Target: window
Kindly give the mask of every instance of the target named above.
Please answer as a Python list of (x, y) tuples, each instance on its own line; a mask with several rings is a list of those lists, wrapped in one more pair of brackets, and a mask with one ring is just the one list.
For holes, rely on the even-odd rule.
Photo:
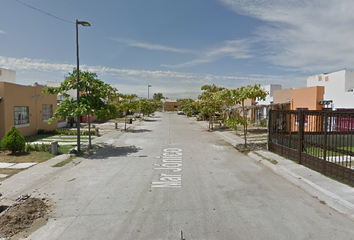
[(326, 76), (325, 79), (326, 82), (330, 81), (329, 80), (329, 76)]
[(43, 121), (49, 121), (49, 120), (53, 115), (53, 110), (52, 105), (44, 104), (43, 107), (43, 112), (42, 110), (43, 116)]
[(167, 105), (167, 109), (171, 109), (171, 105)]
[(178, 109), (178, 106), (174, 105), (174, 109)]
[(25, 107), (21, 106), (22, 107), (14, 107), (14, 125), (20, 125), (29, 124), (29, 107)]
[(322, 81), (322, 76), (318, 76), (318, 81)]

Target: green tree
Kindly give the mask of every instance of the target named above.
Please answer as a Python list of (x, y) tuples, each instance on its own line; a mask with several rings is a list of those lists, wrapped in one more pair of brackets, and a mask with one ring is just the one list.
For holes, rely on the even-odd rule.
[[(49, 123), (54, 119), (76, 118), (79, 116), (88, 116), (92, 115), (96, 116), (99, 120), (106, 119), (117, 116), (117, 110), (113, 100), (117, 97), (118, 90), (99, 79), (96, 73), (86, 71), (82, 72), (80, 69), (80, 80), (77, 84), (77, 72), (75, 67), (73, 71), (64, 82), (62, 82), (60, 87), (47, 87), (43, 89), (43, 93), (56, 94), (60, 94), (65, 98), (58, 107), (53, 115), (53, 117)], [(71, 99), (67, 92), (72, 89), (76, 89), (79, 88), (81, 94), (80, 97), (80, 102), (78, 105), (76, 99)], [(91, 148), (91, 134), (89, 134), (89, 148)], [(89, 121), (88, 124), (90, 133), (91, 124), (89, 117)]]
[(216, 112), (220, 112), (222, 111), (223, 101), (217, 96), (219, 96), (219, 92), (224, 90), (226, 88), (222, 87), (219, 87), (214, 84), (212, 85), (203, 85), (200, 90), (203, 90), (202, 94), (198, 96), (199, 100), (198, 105), (200, 109), (202, 114), (205, 114), (209, 116), (209, 130), (211, 125), (212, 129), (213, 127), (212, 122), (213, 116), (214, 118)]
[(162, 97), (163, 99), (164, 97), (162, 93), (154, 93), (153, 98), (153, 100), (157, 101), (161, 101)]
[(138, 106), (141, 112), (142, 114), (143, 112), (143, 116), (153, 114), (157, 109), (162, 107), (162, 102), (153, 100), (151, 99), (140, 99), (138, 103)]
[(183, 111), (188, 115), (186, 116), (190, 116), (192, 115), (192, 111), (198, 110), (198, 106), (195, 100), (194, 100), (190, 98), (186, 98), (182, 99), (179, 99), (178, 101), (179, 105), (179, 109)]
[(126, 131), (127, 117), (129, 111), (133, 111), (137, 109), (138, 107), (138, 101), (134, 100), (137, 96), (136, 94), (129, 94), (131, 95), (125, 94), (119, 94), (120, 99), (121, 100), (117, 101), (117, 109), (123, 111), (125, 114), (125, 128), (124, 128)]
[(241, 105), (242, 107), (243, 117), (239, 116), (241, 115), (235, 115), (228, 119), (227, 123), (233, 127), (235, 129), (237, 129), (237, 124), (243, 125), (244, 127), (244, 131), (245, 147), (247, 147), (247, 129), (248, 125), (247, 116), (245, 113), (245, 107), (244, 103), (246, 99), (255, 99), (262, 100), (264, 101), (266, 97), (269, 93), (263, 89), (261, 88), (260, 84), (253, 84), (255, 85), (251, 85), (240, 87), (241, 88), (227, 90), (224, 94), (225, 95), (221, 95), (218, 97), (224, 97), (222, 98), (227, 99), (228, 103), (242, 104)]
[(10, 150), (12, 153), (13, 154), (18, 151), (21, 152), (25, 149), (25, 140), (23, 136), (18, 130), (15, 126), (12, 126), (10, 130), (8, 131), (4, 137), (1, 142), (1, 148), (4, 150)]

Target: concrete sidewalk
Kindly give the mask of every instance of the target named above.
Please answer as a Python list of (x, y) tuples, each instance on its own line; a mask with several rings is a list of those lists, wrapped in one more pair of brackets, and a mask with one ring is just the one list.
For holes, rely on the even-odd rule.
[[(322, 203), (327, 205), (354, 220), (354, 187), (349, 186), (341, 183), (323, 175), (304, 166), (282, 157), (276, 154), (266, 150), (256, 150), (249, 153), (248, 156), (255, 160), (260, 162), (277, 174), (305, 191), (317, 199)], [(238, 144), (244, 144), (244, 139), (236, 135), (229, 131), (219, 131), (217, 130), (212, 133), (234, 146)], [(192, 118), (189, 119), (195, 122), (204, 128), (208, 129), (208, 121), (196, 121)], [(275, 160), (277, 164), (272, 163), (267, 159)]]
[[(84, 157), (77, 157), (71, 162), (62, 167), (52, 167), (56, 164), (65, 160), (71, 156), (68, 154), (64, 154), (56, 156), (49, 160), (35, 165), (12, 176), (4, 181), (0, 182), (0, 192), (3, 196), (0, 196), (0, 206), (4, 205), (8, 206), (14, 203), (16, 198), (21, 195), (29, 194), (33, 193), (36, 189), (41, 187), (47, 184), (57, 178), (61, 173), (74, 167), (78, 164), (86, 158)], [(92, 150), (90, 150), (90, 154), (95, 154), (96, 149), (95, 146), (102, 144), (106, 144), (113, 138), (119, 138), (125, 132), (120, 129), (113, 129), (109, 131), (107, 130), (103, 135), (92, 140)], [(129, 129), (137, 125), (139, 125), (140, 121), (136, 121), (129, 125), (127, 129)], [(88, 145), (87, 143), (81, 143), (81, 148), (84, 152)], [(45, 197), (51, 197), (49, 196), (42, 196)]]

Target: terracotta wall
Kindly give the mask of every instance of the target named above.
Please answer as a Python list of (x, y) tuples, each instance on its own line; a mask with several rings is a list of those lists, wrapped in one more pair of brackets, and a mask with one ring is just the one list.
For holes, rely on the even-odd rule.
[(49, 104), (53, 106), (53, 113), (55, 112), (57, 104), (57, 95), (42, 94), (42, 89), (45, 87), (41, 85), (30, 86), (26, 86), (10, 83), (0, 82), (0, 96), (2, 100), (0, 103), (0, 139), (2, 139), (5, 134), (14, 124), (14, 107), (21, 106), (25, 107), (29, 107), (29, 124), (17, 126), (17, 129), (25, 136), (32, 135), (37, 133), (37, 129), (41, 129), (52, 130), (57, 128), (57, 121), (54, 121), (49, 125), (47, 121), (44, 121), (42, 113), (44, 104)]
[(324, 90), (325, 88), (322, 86), (313, 86), (315, 87), (310, 87), (297, 89), (293, 89), (291, 92), (291, 110), (295, 110), (298, 108), (306, 108), (309, 110), (322, 110), (322, 105), (318, 104), (318, 100), (323, 100)]

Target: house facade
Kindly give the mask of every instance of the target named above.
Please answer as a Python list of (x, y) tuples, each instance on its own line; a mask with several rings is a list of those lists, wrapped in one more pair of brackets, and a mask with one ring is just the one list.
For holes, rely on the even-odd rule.
[(39, 129), (52, 130), (58, 127), (57, 121), (54, 121), (50, 124), (48, 124), (49, 120), (52, 116), (56, 109), (57, 103), (57, 95), (42, 94), (42, 91), (45, 86), (36, 84), (33, 86), (27, 86), (6, 82), (0, 82), (0, 139), (2, 139), (10, 128), (14, 126), (25, 136), (36, 134)]
[(353, 109), (354, 89), (354, 71), (350, 70), (342, 70), (336, 72), (330, 73), (326, 73), (310, 76), (307, 79), (307, 87), (319, 86), (323, 86), (325, 88), (324, 95), (324, 100), (331, 100), (332, 102), (331, 106), (327, 106), (334, 110), (341, 109)]
[(179, 105), (178, 101), (170, 99), (169, 99), (165, 101), (164, 104), (164, 111), (177, 111), (179, 106)]

